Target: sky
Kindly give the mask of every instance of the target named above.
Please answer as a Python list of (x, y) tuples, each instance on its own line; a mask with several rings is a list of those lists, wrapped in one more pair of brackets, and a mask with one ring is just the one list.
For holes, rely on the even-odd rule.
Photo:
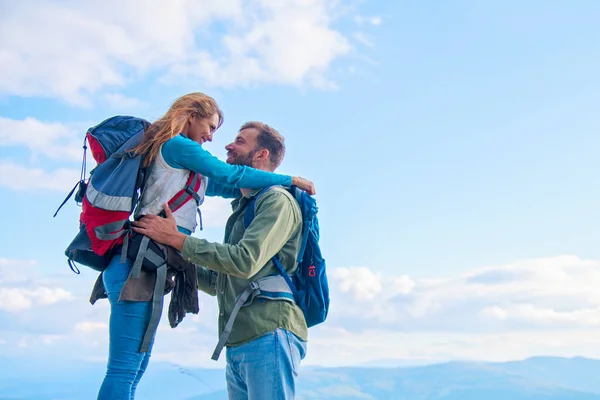
[[(316, 183), (322, 246), (331, 287), (331, 312), (326, 323), (310, 329), (306, 365), (354, 365), (386, 359), (429, 360), (509, 360), (541, 355), (600, 357), (600, 192), (598, 181), (600, 71), (600, 4), (594, 1), (423, 1), (315, 0), (127, 1), (0, 1), (0, 199), (3, 211), (0, 241), (0, 353), (21, 357), (68, 357), (105, 362), (107, 354), (109, 308), (105, 299), (93, 306), (87, 301), (97, 273), (83, 266), (81, 276), (70, 272), (63, 252), (77, 231), (80, 208), (71, 199), (54, 219), (53, 214), (79, 177), (85, 130), (113, 115), (133, 115), (152, 120), (159, 118), (179, 95), (199, 90), (214, 97), (224, 111), (225, 122), (205, 148), (224, 161), (225, 148), (245, 121), (260, 120), (278, 129), (286, 138), (287, 154), (278, 172), (306, 177)], [(223, 367), (209, 359), (217, 340), (215, 299), (200, 293), (201, 310), (173, 330), (162, 320), (152, 359), (187, 365)], [(208, 199), (203, 206), (204, 230), (193, 235), (221, 242), (229, 208), (228, 200)]]

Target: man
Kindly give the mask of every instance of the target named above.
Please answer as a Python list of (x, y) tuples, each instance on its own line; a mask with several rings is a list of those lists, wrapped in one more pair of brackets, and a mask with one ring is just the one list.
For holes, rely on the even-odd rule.
[[(226, 346), (226, 379), (230, 399), (289, 399), (295, 397), (295, 383), (300, 362), (305, 357), (307, 340), (307, 326), (302, 310), (286, 297), (270, 299), (250, 297), (243, 307), (236, 307), (236, 302), (251, 284), (268, 276), (277, 275), (277, 268), (271, 258), (277, 254), (281, 264), (288, 274), (294, 273), (301, 241), (302, 217), (300, 209), (294, 198), (283, 188), (273, 187), (261, 194), (254, 204), (250, 201), (261, 191), (241, 189), (242, 195), (232, 202), (233, 212), (226, 223), (224, 244), (215, 243), (182, 234), (178, 231), (169, 209), (165, 207), (167, 218), (148, 216), (136, 223), (134, 229), (156, 241), (173, 247), (182, 253), (183, 258), (203, 267), (198, 267), (199, 289), (217, 297), (219, 308), (219, 341)], [(226, 146), (228, 163), (248, 166), (272, 172), (280, 165), (285, 153), (284, 139), (276, 130), (261, 122), (249, 122), (242, 126), (234, 141)], [(244, 213), (249, 204), (255, 207), (255, 216), (248, 228), (244, 227)], [(227, 323), (233, 313), (235, 317), (229, 336)], [(218, 357), (218, 348), (213, 359)]]

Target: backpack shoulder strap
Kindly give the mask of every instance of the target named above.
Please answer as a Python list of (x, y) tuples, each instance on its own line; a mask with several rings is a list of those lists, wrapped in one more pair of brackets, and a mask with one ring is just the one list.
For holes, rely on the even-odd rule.
[(291, 193), (297, 202), (301, 212), (302, 218), (302, 239), (297, 261), (299, 263), (303, 262), (303, 258), (306, 248), (309, 234), (313, 226), (313, 220), (316, 216), (316, 211), (317, 209), (315, 200), (304, 191), (295, 186), (292, 186)]
[(255, 216), (255, 209), (257, 200), (264, 194), (276, 185), (268, 186), (260, 190), (249, 202), (244, 213), (243, 221), (244, 225), (244, 229), (247, 229), (253, 220)]
[[(246, 230), (254, 218), (255, 214), (256, 201), (263, 195), (268, 191), (277, 186), (275, 185), (273, 186), (269, 186), (264, 188), (252, 198), (248, 204), (243, 217), (244, 227)], [(296, 291), (295, 286), (290, 277), (285, 270), (282, 265), (277, 254), (275, 254), (271, 259), (274, 263), (277, 268), (279, 273), (282, 275), (292, 292), (295, 297)]]
[(172, 199), (168, 203), (168, 204), (172, 211), (175, 211), (185, 204), (189, 200), (194, 199), (199, 207), (201, 198), (197, 193), (200, 188), (202, 180), (201, 175), (191, 170), (189, 175), (184, 188), (174, 195)]

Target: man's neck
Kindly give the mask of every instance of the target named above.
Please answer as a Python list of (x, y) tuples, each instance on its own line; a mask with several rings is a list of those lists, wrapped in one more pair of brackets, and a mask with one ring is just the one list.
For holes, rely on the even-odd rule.
[[(255, 164), (250, 166), (256, 169), (268, 172), (274, 172), (272, 168), (263, 164)], [(252, 191), (252, 189), (242, 188), (240, 190), (243, 196), (245, 196)]]

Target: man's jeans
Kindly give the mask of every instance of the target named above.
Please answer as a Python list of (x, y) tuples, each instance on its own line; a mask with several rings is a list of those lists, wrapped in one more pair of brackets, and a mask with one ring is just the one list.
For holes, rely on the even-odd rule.
[(227, 364), (226, 373), (227, 387), (230, 400), (280, 400), (295, 399), (295, 385), (301, 360), (306, 356), (306, 343), (287, 330), (278, 329), (252, 341), (239, 346), (231, 346), (226, 349), (226, 358)]
[(145, 371), (149, 361), (153, 343), (153, 338), (148, 353), (138, 353), (150, 317), (151, 307), (151, 302), (118, 301), (122, 287), (127, 279), (132, 265), (128, 258), (124, 264), (120, 264), (120, 255), (115, 255), (103, 273), (103, 281), (111, 307), (109, 333), (109, 355), (106, 375), (98, 394), (98, 400), (133, 400), (137, 385)]

